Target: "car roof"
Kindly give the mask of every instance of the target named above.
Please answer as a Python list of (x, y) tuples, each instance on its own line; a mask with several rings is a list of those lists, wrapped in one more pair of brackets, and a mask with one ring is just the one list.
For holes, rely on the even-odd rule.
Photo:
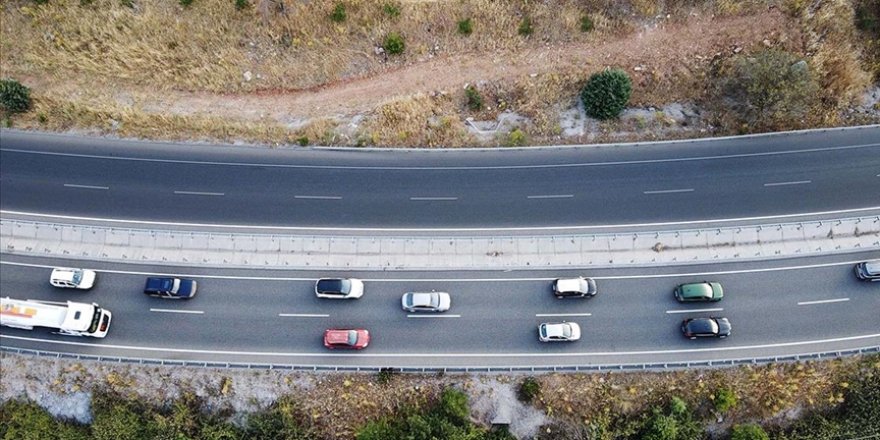
[(865, 262), (865, 269), (871, 274), (880, 274), (880, 260), (872, 260), (874, 261), (869, 261)]
[(436, 292), (409, 292), (409, 295), (411, 295), (413, 305), (434, 305), (434, 298), (439, 298), (439, 294)]
[(706, 282), (700, 282), (696, 283), (689, 283), (681, 285), (681, 293), (682, 297), (687, 298), (707, 297), (710, 298), (713, 296), (713, 288), (710, 283)]
[(569, 278), (567, 279), (561, 279), (557, 280), (557, 290), (567, 292), (580, 292), (583, 288), (584, 280), (581, 278)]
[(566, 323), (547, 323), (545, 325), (546, 333), (548, 337), (560, 337), (564, 336), (564, 328), (569, 325)]
[(693, 332), (698, 333), (718, 333), (718, 324), (714, 319), (710, 318), (695, 318), (688, 322), (688, 329)]
[(75, 273), (76, 269), (64, 268), (57, 268), (52, 271), (52, 278), (64, 281), (72, 281)]
[(318, 280), (317, 285), (318, 290), (326, 292), (341, 292), (343, 287), (345, 283), (343, 279), (333, 278), (335, 279), (322, 279)]
[(352, 330), (334, 329), (330, 329), (332, 330), (327, 330), (325, 338), (328, 343), (335, 344), (347, 344), (349, 340), (349, 332)]

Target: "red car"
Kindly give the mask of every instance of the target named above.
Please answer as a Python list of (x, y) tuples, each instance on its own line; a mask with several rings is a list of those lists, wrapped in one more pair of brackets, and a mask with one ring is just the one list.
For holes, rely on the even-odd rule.
[(329, 349), (343, 348), (346, 349), (363, 349), (370, 343), (370, 336), (368, 330), (362, 329), (327, 329), (324, 334), (324, 345)]

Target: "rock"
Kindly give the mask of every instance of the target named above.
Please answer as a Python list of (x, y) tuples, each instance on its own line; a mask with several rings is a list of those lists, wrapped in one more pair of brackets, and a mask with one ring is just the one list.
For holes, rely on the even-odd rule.
[(529, 76), (532, 78), (535, 78), (539, 75), (536, 73), (531, 73)]
[(736, 54), (740, 53), (743, 49), (742, 47), (738, 46), (734, 46), (733, 51), (734, 54)]
[(243, 74), (244, 81), (247, 82), (251, 81), (253, 76), (251, 72), (249, 71), (245, 71)]
[(632, 69), (637, 72), (638, 72), (646, 70), (644, 66), (638, 65), (640, 66), (636, 66)]
[(764, 39), (763, 41), (762, 39), (762, 44), (766, 47), (771, 47), (772, 45), (771, 41), (768, 39)]
[(375, 48), (374, 46), (374, 54), (377, 55), (381, 55), (385, 53), (385, 52), (384, 48), (380, 46), (376, 46)]

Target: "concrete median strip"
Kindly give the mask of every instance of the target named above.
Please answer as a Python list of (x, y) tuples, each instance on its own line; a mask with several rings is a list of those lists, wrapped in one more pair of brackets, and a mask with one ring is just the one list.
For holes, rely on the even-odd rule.
[(580, 233), (533, 235), (414, 236), (410, 235), (327, 235), (230, 233), (208, 232), (194, 228), (187, 230), (149, 229), (69, 224), (0, 218), (0, 251), (4, 254), (132, 263), (203, 267), (234, 267), (279, 269), (409, 270), (522, 269), (591, 268), (617, 266), (649, 266), (695, 264), (729, 261), (748, 261), (830, 254), (880, 252), (880, 214), (831, 220), (807, 221), (713, 228), (643, 231), (628, 233)]

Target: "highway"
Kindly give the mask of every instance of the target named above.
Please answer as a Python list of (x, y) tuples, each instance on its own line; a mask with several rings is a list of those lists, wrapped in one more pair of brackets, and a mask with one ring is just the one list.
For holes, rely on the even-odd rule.
[(850, 210), (880, 206), (880, 125), (860, 129), (656, 144), (504, 150), (389, 151), (285, 148), (269, 150), (242, 146), (180, 145), (3, 131), (0, 137), (0, 210), (93, 218), (236, 225), (360, 228), (497, 228), (634, 224), (696, 221)]
[[(880, 283), (858, 282), (852, 274), (853, 261), (880, 257), (876, 251), (858, 254), (746, 263), (597, 270), (587, 273), (570, 271), (458, 272), (313, 272), (147, 266), (6, 256), (0, 266), (0, 295), (51, 301), (94, 301), (112, 311), (114, 318), (107, 339), (60, 337), (44, 329), (30, 331), (2, 328), (2, 345), (56, 351), (136, 357), (231, 362), (388, 367), (559, 366), (728, 359), (806, 353), (880, 344)], [(146, 274), (188, 274), (199, 281), (198, 297), (186, 302), (149, 298), (141, 292)], [(453, 298), (450, 312), (415, 319), (399, 308), (400, 297), (406, 290), (447, 290)], [(365, 279), (365, 296), (358, 301), (318, 300), (313, 293), (314, 278), (339, 274)], [(98, 284), (91, 292), (73, 292), (50, 287), (46, 278), (54, 265), (80, 265), (99, 270)], [(734, 334), (726, 340), (685, 340), (678, 327), (683, 318), (710, 315), (729, 317)], [(321, 345), (322, 330), (333, 327), (361, 327), (371, 330), (372, 345), (361, 352), (330, 352)], [(680, 304), (670, 294), (675, 284), (706, 279), (722, 282), (726, 297), (718, 303)], [(600, 293), (596, 298), (556, 300), (550, 292), (551, 278), (578, 275), (592, 276), (598, 279)], [(570, 343), (539, 343), (536, 326), (543, 321), (577, 321), (583, 329), (582, 341)]]

